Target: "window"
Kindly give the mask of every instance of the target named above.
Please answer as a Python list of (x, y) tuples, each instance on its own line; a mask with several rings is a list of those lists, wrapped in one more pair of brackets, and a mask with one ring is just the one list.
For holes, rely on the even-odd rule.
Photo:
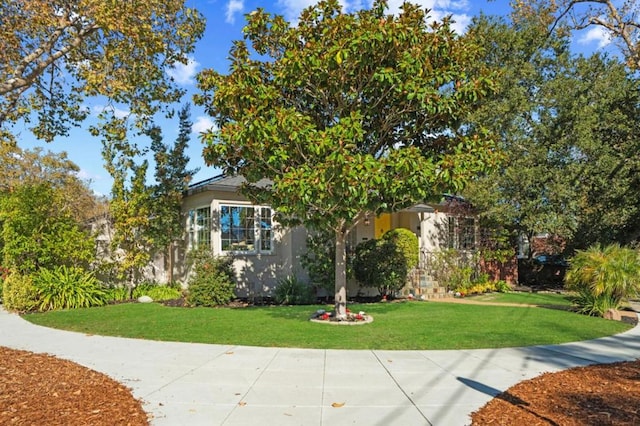
[(448, 247), (460, 250), (475, 250), (476, 238), (475, 219), (466, 217), (448, 217)]
[(272, 213), (270, 208), (266, 207), (221, 205), (220, 212), (221, 246), (222, 251), (247, 252), (251, 253), (262, 252), (271, 252), (273, 235), (272, 232)]
[(189, 246), (193, 248), (201, 246), (211, 248), (211, 218), (210, 207), (204, 207), (195, 209), (189, 211), (188, 216), (189, 242)]

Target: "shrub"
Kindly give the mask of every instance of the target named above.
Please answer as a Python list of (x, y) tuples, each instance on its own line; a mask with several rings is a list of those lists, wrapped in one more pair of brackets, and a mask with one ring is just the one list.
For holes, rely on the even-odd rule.
[(417, 236), (407, 229), (400, 228), (385, 233), (381, 239), (364, 241), (357, 246), (353, 266), (356, 279), (365, 287), (376, 287), (380, 294), (389, 294), (400, 289), (406, 284), (407, 276), (411, 268), (417, 266), (419, 257), (418, 241)]
[(3, 289), (3, 303), (6, 309), (21, 312), (33, 310), (37, 303), (38, 299), (38, 295), (33, 283), (32, 277), (29, 275), (25, 275), (13, 272), (4, 280)]
[(188, 287), (186, 297), (187, 304), (191, 306), (203, 306), (210, 307), (227, 304), (234, 296), (235, 285), (235, 275), (232, 264), (234, 260), (230, 257), (215, 257), (207, 248), (199, 248), (189, 253), (189, 264), (192, 269), (192, 273), (188, 281)]
[(447, 288), (448, 290), (456, 292), (467, 293), (469, 288), (480, 281), (488, 279), (485, 273), (479, 276), (478, 259), (477, 254), (471, 254), (462, 252), (455, 249), (447, 249), (435, 253), (429, 263), (430, 272), (439, 285)]
[(166, 285), (162, 285), (151, 283), (143, 283), (135, 288), (133, 291), (133, 298), (136, 299), (142, 296), (148, 296), (155, 301), (164, 301), (168, 300), (177, 299), (182, 296), (182, 292), (177, 288), (173, 286)]
[(602, 317), (610, 309), (617, 309), (619, 306), (619, 302), (609, 295), (605, 294), (595, 295), (587, 289), (582, 289), (574, 300), (574, 302), (578, 307), (578, 312), (585, 315)]
[(512, 289), (510, 285), (505, 281), (504, 280), (500, 280), (496, 282), (495, 283), (495, 291), (502, 293), (507, 293), (511, 291)]
[(91, 272), (75, 267), (60, 266), (53, 269), (40, 269), (34, 276), (33, 282), (38, 295), (38, 301), (36, 307), (41, 311), (82, 308), (105, 305), (107, 300), (107, 295), (100, 282)]
[(289, 277), (279, 280), (274, 292), (274, 298), (276, 303), (286, 305), (301, 305), (314, 303), (316, 299), (314, 291), (312, 287), (293, 276), (289, 276)]
[[(576, 290), (579, 295), (576, 301), (581, 310), (591, 314), (596, 314), (600, 315), (608, 309), (618, 309), (623, 299), (640, 294), (640, 260), (637, 252), (633, 249), (622, 247), (617, 244), (613, 244), (605, 247), (598, 245), (593, 246), (586, 250), (578, 252), (572, 260), (570, 267), (565, 276), (565, 287), (570, 290)], [(601, 310), (606, 305), (607, 309)]]
[[(307, 250), (301, 257), (301, 264), (307, 270), (309, 277), (311, 283), (317, 287), (326, 289), (328, 294), (332, 294), (335, 288), (335, 235), (330, 232), (317, 232), (308, 234), (306, 244)], [(347, 266), (347, 271), (349, 275), (349, 266)]]
[(118, 286), (116, 287), (110, 287), (105, 289), (105, 299), (109, 302), (121, 302), (129, 300), (129, 288), (122, 286)]

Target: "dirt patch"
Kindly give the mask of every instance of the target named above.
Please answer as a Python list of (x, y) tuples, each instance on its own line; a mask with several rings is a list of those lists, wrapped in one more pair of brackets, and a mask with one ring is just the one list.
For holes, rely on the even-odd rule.
[(129, 389), (105, 375), (71, 362), (46, 355), (0, 347), (0, 425), (51, 425), (55, 424), (71, 426), (80, 425), (104, 426), (119, 425), (139, 426), (149, 424), (147, 415), (142, 408), (141, 403), (133, 397)]
[(575, 368), (555, 373), (546, 373), (536, 378), (519, 383), (496, 397), (479, 410), (472, 414), (472, 426), (494, 425), (524, 425), (531, 426), (548, 425), (569, 426), (598, 425), (640, 425), (640, 360), (631, 362), (623, 362)]

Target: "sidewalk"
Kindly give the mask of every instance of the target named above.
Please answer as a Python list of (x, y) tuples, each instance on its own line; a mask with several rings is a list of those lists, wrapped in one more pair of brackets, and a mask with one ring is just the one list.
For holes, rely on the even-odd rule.
[(394, 425), (427, 425), (462, 426), (470, 423), (469, 414), (512, 385), (540, 374), (590, 364), (640, 359), (640, 325), (622, 334), (589, 341), (557, 345), (500, 349), (429, 351), (337, 350), (269, 348), (161, 342), (88, 335), (45, 328), (34, 325), (0, 308), (0, 346), (49, 354), (72, 361), (106, 374), (131, 388), (134, 396), (144, 402), (144, 409), (153, 415), (153, 425)]

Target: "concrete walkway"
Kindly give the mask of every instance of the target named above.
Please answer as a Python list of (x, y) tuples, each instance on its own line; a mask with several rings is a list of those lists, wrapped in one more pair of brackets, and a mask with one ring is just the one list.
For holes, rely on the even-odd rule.
[(595, 340), (559, 345), (501, 349), (429, 351), (340, 350), (291, 349), (159, 342), (98, 336), (55, 330), (34, 325), (0, 308), (0, 346), (54, 355), (102, 372), (130, 387), (135, 397), (143, 400), (145, 410), (153, 415), (152, 424), (157, 425), (403, 425), (434, 425), (453, 426), (470, 424), (469, 415), (502, 391), (521, 381), (543, 373), (596, 363), (640, 359), (640, 326), (622, 334)]

